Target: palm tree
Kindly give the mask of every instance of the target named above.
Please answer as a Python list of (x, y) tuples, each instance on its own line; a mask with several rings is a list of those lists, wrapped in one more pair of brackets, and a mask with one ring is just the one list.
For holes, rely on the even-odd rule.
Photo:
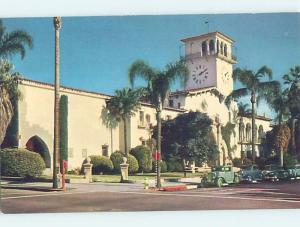
[(22, 59), (25, 57), (26, 51), (25, 47), (27, 46), (30, 48), (34, 47), (33, 46), (33, 42), (32, 38), (26, 31), (20, 30), (15, 30), (9, 33), (5, 32), (6, 28), (3, 24), (2, 20), (0, 18), (0, 58), (7, 58), (12, 56), (16, 54), (20, 54)]
[(8, 125), (9, 125), (11, 120), (14, 113), (14, 108), (12, 104), (12, 100), (17, 100), (20, 96), (20, 92), (18, 89), (18, 77), (21, 75), (17, 72), (13, 72), (13, 66), (9, 61), (0, 59), (0, 117), (1, 115), (0, 122), (0, 145), (1, 145), (4, 139)]
[(135, 115), (135, 112), (139, 109), (140, 105), (139, 101), (143, 94), (143, 90), (141, 89), (136, 89), (136, 90), (129, 88), (123, 88), (125, 89), (115, 91), (115, 96), (110, 99), (107, 103), (107, 108), (112, 116), (119, 122), (123, 121), (124, 127), (124, 146), (125, 154), (126, 158), (128, 156), (127, 137), (127, 127), (128, 119), (130, 119), (130, 117)]
[(289, 85), (289, 88), (287, 88), (288, 98), (288, 104), (291, 116), (291, 148), (293, 153), (295, 154), (296, 152), (296, 146), (295, 131), (296, 121), (300, 119), (300, 66), (296, 66), (295, 68), (291, 68), (289, 73), (283, 76), (284, 81), (284, 85), (285, 84)]
[[(188, 76), (188, 69), (183, 61), (179, 61), (172, 63), (167, 64), (165, 70), (158, 70), (153, 68), (146, 63), (142, 60), (137, 60), (133, 62), (129, 69), (129, 80), (132, 86), (134, 86), (134, 82), (137, 78), (141, 78), (147, 82), (147, 87), (146, 89), (148, 93), (147, 97), (150, 102), (154, 105), (156, 109), (157, 129), (157, 151), (161, 152), (161, 114), (165, 101), (167, 98), (171, 88), (172, 84), (178, 80), (181, 82), (181, 85), (185, 86), (187, 82)], [(160, 188), (161, 187), (160, 176), (160, 165), (157, 165), (157, 187)], [(161, 160), (157, 160), (158, 163)]]
[(104, 106), (103, 107), (101, 113), (102, 122), (106, 127), (110, 129), (111, 139), (111, 153), (113, 153), (113, 130), (118, 126), (118, 122), (114, 115), (109, 111), (109, 109)]
[[(230, 103), (233, 99), (237, 99), (246, 96), (251, 95), (251, 99), (250, 99), (252, 106), (251, 112), (252, 116), (252, 142), (251, 140), (252, 146), (252, 158), (254, 163), (256, 155), (255, 152), (255, 126), (256, 110), (257, 104), (260, 100), (265, 98), (267, 94), (269, 94), (271, 90), (278, 89), (279, 85), (279, 81), (271, 81), (272, 77), (272, 70), (266, 66), (262, 66), (256, 73), (251, 70), (236, 68), (233, 72), (233, 77), (234, 81), (239, 80), (244, 87), (235, 90), (226, 98), (225, 102), (228, 107)], [(261, 79), (268, 76), (269, 81), (262, 82)]]
[(287, 120), (290, 115), (289, 106), (288, 108), (289, 103), (288, 96), (288, 91), (287, 89), (283, 90), (282, 89), (280, 85), (279, 88), (272, 91), (266, 97), (267, 101), (272, 109), (274, 110), (276, 114), (275, 121), (278, 121), (278, 125), (282, 125), (283, 122)]

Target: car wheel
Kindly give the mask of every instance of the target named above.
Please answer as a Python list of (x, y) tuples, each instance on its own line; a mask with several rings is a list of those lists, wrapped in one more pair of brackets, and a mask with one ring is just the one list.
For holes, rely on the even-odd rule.
[(216, 181), (216, 183), (217, 187), (221, 188), (223, 185), (223, 179), (222, 178), (218, 178)]

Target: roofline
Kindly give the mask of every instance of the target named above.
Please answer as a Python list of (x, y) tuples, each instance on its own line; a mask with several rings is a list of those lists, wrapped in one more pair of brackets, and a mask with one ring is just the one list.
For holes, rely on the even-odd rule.
[(218, 31), (214, 31), (216, 32), (212, 32), (204, 34), (191, 37), (181, 39), (180, 41), (184, 42), (197, 39), (202, 38), (208, 37), (212, 35), (218, 35), (227, 40), (228, 42), (232, 43), (236, 42), (233, 39), (223, 33), (222, 33)]
[[(105, 97), (110, 98), (114, 96), (98, 92), (89, 91), (82, 89), (75, 88), (64, 86), (60, 86), (60, 88), (71, 91), (76, 92), (81, 92), (90, 94), (94, 95), (107, 96)], [(44, 82), (39, 81), (25, 78), (19, 78), (18, 81), (21, 82), (21, 83), (25, 81), (25, 82), (34, 83), (34, 84), (46, 86), (50, 87), (54, 89), (54, 85), (50, 83)]]
[(218, 89), (214, 86), (210, 86), (210, 87), (201, 88), (189, 89), (185, 90), (181, 90), (173, 92), (171, 92), (169, 96), (173, 96), (183, 94), (192, 94), (200, 92), (204, 92), (209, 91), (214, 89)]
[[(263, 116), (259, 115), (255, 115), (257, 116), (254, 118), (261, 120), (270, 121), (274, 120), (273, 119)], [(251, 113), (249, 114), (243, 114), (245, 115), (239, 114), (240, 117), (245, 117), (250, 118), (251, 117)]]
[[(114, 97), (113, 95), (109, 95), (102, 93), (84, 90), (83, 89), (71, 88), (73, 87), (60, 86), (61, 89), (64, 89), (60, 91), (63, 92), (76, 92), (89, 94), (103, 97), (100, 97), (108, 100), (113, 97)], [(34, 83), (35, 84), (38, 86), (46, 86), (52, 88), (50, 89), (54, 89), (54, 85), (50, 83), (44, 82), (28, 79), (23, 78), (19, 78), (18, 80), (22, 85), (22, 82)], [(186, 110), (185, 109), (181, 109), (169, 107), (164, 107), (163, 109), (172, 111), (181, 112), (186, 112)], [(140, 102), (142, 106), (147, 106), (153, 108), (155, 107), (152, 104), (144, 102)]]

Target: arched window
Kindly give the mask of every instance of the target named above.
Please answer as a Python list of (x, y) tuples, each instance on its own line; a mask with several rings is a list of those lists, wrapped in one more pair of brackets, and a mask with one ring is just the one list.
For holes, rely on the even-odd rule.
[(224, 48), (224, 54), (227, 58), (227, 45), (225, 43)]
[(220, 43), (219, 45), (219, 40), (217, 40), (217, 53), (219, 53), (219, 49), (221, 49), (219, 47)]
[(245, 135), (245, 125), (243, 121), (241, 119), (239, 126), (239, 141), (242, 142), (243, 142), (245, 138), (244, 139)]
[(264, 136), (264, 130), (262, 125), (260, 125), (258, 131), (258, 142), (261, 143), (261, 141)]
[(251, 141), (251, 124), (249, 123), (247, 123), (246, 128), (246, 141), (249, 142)]
[(37, 153), (40, 154), (44, 161), (46, 166), (46, 168), (51, 168), (51, 159), (48, 147), (47, 145), (39, 136), (35, 135), (28, 140), (26, 144), (26, 149)]
[(220, 47), (220, 53), (223, 54), (223, 45), (224, 47), (223, 42), (221, 42)]
[(202, 41), (202, 55), (206, 55), (207, 53), (207, 45), (205, 40), (203, 43)]
[(210, 40), (209, 43), (209, 48), (210, 54), (214, 54), (215, 52), (215, 46), (214, 48), (215, 44), (214, 40)]

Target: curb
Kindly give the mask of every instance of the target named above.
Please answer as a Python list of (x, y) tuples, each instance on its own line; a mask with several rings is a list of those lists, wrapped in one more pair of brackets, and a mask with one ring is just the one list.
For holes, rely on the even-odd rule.
[(177, 186), (173, 186), (163, 187), (158, 190), (160, 191), (182, 191), (196, 189), (197, 187), (197, 185), (179, 185)]

